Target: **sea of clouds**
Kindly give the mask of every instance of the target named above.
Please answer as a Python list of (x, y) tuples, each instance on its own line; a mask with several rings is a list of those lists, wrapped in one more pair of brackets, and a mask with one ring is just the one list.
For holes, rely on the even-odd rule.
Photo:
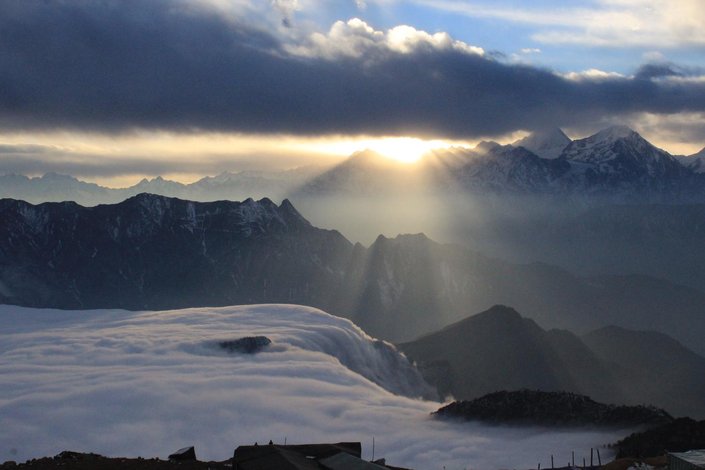
[[(483, 469), (548, 467), (552, 453), (561, 466), (568, 462), (573, 449), (579, 462), (591, 449), (623, 437), (627, 431), (553, 430), (549, 429), (488, 426), (475, 423), (451, 423), (434, 420), (428, 414), (439, 407), (430, 388), (392, 346), (369, 337), (352, 323), (312, 308), (286, 305), (264, 305), (151, 312), (46, 310), (0, 305), (0, 461), (29, 459), (71, 450), (114, 456), (165, 456), (182, 446), (195, 445), (199, 459), (227, 460), (236, 446), (258, 442), (292, 443), (362, 441), (364, 458), (371, 458), (373, 436), (376, 444), (375, 458), (386, 457), (390, 464), (422, 469)], [(256, 354), (233, 353), (219, 348), (218, 342), (256, 335), (267, 336), (273, 343)], [(603, 459), (609, 455), (608, 449), (601, 449)]]

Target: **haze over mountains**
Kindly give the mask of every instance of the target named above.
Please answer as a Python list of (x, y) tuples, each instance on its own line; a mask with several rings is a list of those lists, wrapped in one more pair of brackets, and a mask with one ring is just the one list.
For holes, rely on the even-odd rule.
[(568, 195), (582, 201), (587, 197), (600, 197), (613, 202), (635, 201), (670, 202), (684, 202), (705, 201), (705, 176), (701, 176), (700, 162), (701, 152), (689, 157), (675, 156), (655, 147), (634, 131), (624, 126), (614, 126), (582, 139), (572, 141), (558, 128), (536, 132), (507, 146), (485, 141), (473, 149), (455, 148), (436, 150), (425, 156), (417, 167), (399, 164), (369, 151), (358, 152), (333, 169), (315, 166), (283, 171), (257, 171), (227, 172), (189, 184), (183, 184), (161, 178), (145, 179), (130, 188), (112, 189), (51, 173), (39, 178), (29, 178), (18, 175), (3, 175), (0, 197), (13, 197), (35, 202), (70, 200), (86, 205), (115, 202), (145, 192), (202, 201), (267, 197), (275, 199), (300, 195), (348, 194), (357, 196), (400, 192), (412, 182), (414, 191), (424, 190), (433, 193), (451, 193), (458, 191), (492, 190), (499, 193), (523, 193), (537, 195)]
[(664, 334), (648, 331), (636, 331), (612, 326), (600, 328), (580, 337), (567, 330), (545, 330), (532, 320), (522, 317), (511, 307), (495, 306), (486, 311), (469, 317), (435, 332), (399, 346), (404, 353), (417, 363), (427, 380), (437, 385), (441, 393), (450, 394), (457, 399), (473, 399), (498, 390), (528, 389), (550, 391), (566, 391), (588, 395), (598, 401), (633, 405), (650, 404), (662, 407), (675, 416), (688, 415), (701, 418), (705, 416), (705, 358), (694, 353)]
[(256, 201), (199, 203), (143, 194), (119, 204), (85, 208), (74, 203), (50, 203), (34, 206), (23, 201), (0, 200), (0, 302), (33, 307), (159, 309), (195, 306), (264, 303), (294, 303), (314, 306), (351, 319), (372, 335), (394, 341), (407, 341), (499, 303), (513, 306), (546, 327), (567, 328), (580, 333), (606, 325), (662, 331), (704, 354), (701, 338), (705, 330), (705, 293), (644, 275), (581, 277), (547, 264), (515, 264), (493, 259), (461, 246), (439, 244), (420, 234), (377, 239), (369, 248), (350, 242), (338, 232), (320, 229), (308, 223), (287, 199), (279, 206), (267, 199)]
[(308, 166), (290, 170), (274, 171), (252, 171), (224, 172), (214, 176), (207, 176), (193, 183), (187, 184), (165, 179), (159, 176), (152, 179), (143, 179), (135, 185), (125, 188), (109, 188), (79, 180), (72, 176), (53, 173), (48, 173), (40, 177), (28, 177), (21, 175), (0, 175), (0, 197), (19, 199), (34, 203), (72, 201), (88, 206), (116, 203), (141, 193), (151, 193), (198, 201), (231, 200), (243, 200), (249, 197), (256, 198), (269, 197), (275, 199), (281, 199), (294, 188), (309, 180), (327, 167), (323, 166)]
[(616, 125), (584, 139), (570, 141), (559, 128), (536, 133), (509, 146), (485, 141), (474, 149), (454, 148), (431, 152), (414, 165), (400, 164), (369, 151), (358, 152), (333, 169), (311, 167), (288, 171), (225, 173), (187, 185), (156, 178), (125, 189), (109, 189), (56, 174), (31, 179), (21, 176), (0, 176), (0, 195), (34, 202), (72, 200), (88, 207), (99, 203), (114, 203), (143, 192), (203, 201), (268, 197), (276, 202), (288, 197), (302, 214), (315, 225), (341, 231), (348, 239), (371, 245), (380, 233), (392, 238), (398, 234), (423, 232), (438, 241), (462, 244), (484, 254), (516, 263), (546, 262), (583, 275), (642, 274), (705, 290), (705, 250), (701, 224), (692, 222), (705, 216), (705, 175), (697, 169), (698, 157), (674, 157), (652, 145), (628, 128)]

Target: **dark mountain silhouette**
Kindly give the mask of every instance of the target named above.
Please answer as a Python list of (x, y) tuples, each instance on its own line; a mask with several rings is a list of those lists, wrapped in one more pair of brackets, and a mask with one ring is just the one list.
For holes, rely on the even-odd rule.
[(680, 415), (705, 416), (705, 381), (702, 374), (705, 358), (699, 356), (663, 334), (634, 331), (613, 327), (602, 328), (581, 338), (565, 330), (544, 330), (533, 321), (522, 317), (513, 309), (503, 306), (495, 306), (490, 309), (415, 340), (398, 346), (409, 358), (415, 361), (427, 380), (436, 384), (441, 392), (463, 400), (470, 400), (495, 391), (527, 389), (546, 391), (564, 391), (587, 395), (599, 401), (632, 405), (651, 404), (664, 408), (670, 413)]
[(638, 433), (634, 433), (616, 443), (617, 453), (617, 458), (630, 457), (651, 457), (663, 455), (667, 452), (685, 452), (691, 450), (705, 448), (705, 420), (699, 422), (689, 418), (679, 418), (670, 423), (664, 424)]
[(447, 371), (444, 378), (447, 382), (440, 384), (441, 392), (459, 398), (473, 398), (498, 390), (513, 390), (525, 388), (552, 391), (566, 391), (586, 393), (596, 397), (610, 397), (614, 400), (622, 397), (615, 397), (616, 391), (609, 372), (600, 359), (571, 333), (559, 330), (544, 331), (531, 319), (523, 318), (512, 308), (498, 305), (446, 327), (439, 331), (422, 337), (412, 342), (399, 344), (399, 348), (433, 378), (438, 367)]
[(100, 308), (159, 309), (191, 306), (283, 302), (330, 305), (335, 294), (341, 291), (343, 277), (353, 246), (338, 233), (314, 228), (285, 200), (279, 207), (266, 198), (259, 201), (197, 203), (143, 193), (120, 204), (85, 208), (72, 203), (49, 203), (36, 206), (13, 200), (0, 200), (0, 258), (0, 278), (3, 285), (2, 302), (32, 306), (50, 306), (62, 308)]
[[(630, 386), (629, 394), (637, 401), (644, 403), (662, 403), (670, 401), (669, 409), (675, 416), (686, 416), (692, 412), (694, 404), (703, 403), (705, 409), (705, 358), (691, 351), (669, 336), (653, 331), (634, 331), (609, 325), (581, 337), (582, 341), (617, 374), (623, 387)], [(704, 417), (705, 413), (701, 412), (697, 416)]]
[(703, 353), (705, 294), (658, 279), (639, 276), (579, 277), (546, 264), (521, 265), (499, 261), (460, 246), (438, 244), (421, 234), (379, 238), (368, 248), (350, 243), (339, 232), (313, 227), (287, 200), (278, 206), (266, 198), (259, 201), (198, 203), (150, 195), (141, 195), (119, 204), (85, 208), (72, 203), (49, 203), (35, 206), (16, 200), (0, 200), (0, 302), (39, 307), (158, 309), (213, 305), (283, 302), (311, 305), (351, 319), (372, 335), (394, 341), (407, 341), (499, 303), (515, 306), (542, 325), (584, 333), (609, 324), (635, 329), (650, 329), (667, 333), (697, 351)]
[(544, 425), (553, 426), (593, 426), (616, 427), (656, 426), (672, 422), (673, 418), (663, 410), (654, 407), (614, 405), (599, 403), (584, 395), (565, 392), (549, 392), (534, 390), (520, 390), (516, 391), (504, 391), (491, 393), (470, 401), (457, 401), (443, 407), (433, 413), (438, 418), (452, 418), (470, 421), (481, 421), (498, 424)]

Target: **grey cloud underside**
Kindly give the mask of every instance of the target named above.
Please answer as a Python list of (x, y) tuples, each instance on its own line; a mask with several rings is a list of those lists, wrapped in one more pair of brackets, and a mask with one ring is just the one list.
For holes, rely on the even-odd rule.
[(611, 116), (639, 112), (670, 113), (705, 110), (705, 83), (656, 81), (651, 78), (662, 73), (641, 73), (632, 78), (571, 81), (541, 68), (507, 63), (467, 52), (419, 47), (404, 55), (384, 48), (371, 49), (360, 57), (310, 58), (292, 56), (278, 38), (242, 20), (233, 22), (210, 11), (163, 0), (144, 2), (62, 2), (12, 1), (0, 3), (0, 126), (9, 129), (34, 129), (73, 128), (106, 131), (122, 131), (135, 128), (186, 130), (200, 129), (263, 133), (280, 132), (304, 134), (346, 133), (405, 134), (463, 137), (497, 134), (520, 128), (578, 125)]

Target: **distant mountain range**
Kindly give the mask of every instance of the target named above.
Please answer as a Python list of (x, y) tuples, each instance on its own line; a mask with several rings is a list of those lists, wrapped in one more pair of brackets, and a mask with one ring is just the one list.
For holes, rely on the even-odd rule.
[(308, 197), (406, 194), (410, 192), (425, 192), (448, 195), (466, 192), (484, 194), (524, 194), (603, 202), (705, 202), (704, 150), (690, 157), (674, 156), (654, 146), (634, 131), (624, 126), (613, 126), (586, 138), (572, 141), (558, 128), (534, 133), (510, 145), (484, 142), (472, 149), (456, 148), (437, 150), (426, 155), (418, 165), (411, 166), (393, 162), (371, 151), (359, 151), (332, 169), (314, 166), (285, 171), (258, 171), (226, 172), (214, 177), (206, 177), (188, 185), (156, 177), (127, 188), (113, 189), (81, 181), (69, 176), (52, 173), (33, 178), (17, 175), (0, 175), (0, 196), (22, 199), (33, 203), (70, 200), (85, 205), (118, 202), (143, 192), (200, 201), (270, 197), (277, 201), (287, 197), (298, 203)]
[[(616, 202), (682, 202), (705, 201), (705, 176), (700, 173), (697, 155), (677, 158), (654, 146), (634, 131), (624, 126), (613, 126), (583, 139), (571, 141), (559, 128), (533, 134), (510, 145), (501, 145), (494, 142), (482, 142), (473, 149), (455, 148), (434, 151), (424, 157), (415, 171), (426, 176), (412, 189), (433, 193), (463, 192), (506, 195), (526, 194), (535, 196), (566, 197), (579, 201)], [(388, 193), (397, 193), (399, 189), (389, 183), (400, 170), (390, 167), (383, 169), (366, 152), (360, 152), (339, 166), (324, 173), (298, 190), (294, 195), (316, 195), (378, 193), (387, 181)]]
[(512, 305), (545, 326), (570, 329), (582, 333), (607, 325), (662, 331), (704, 354), (702, 338), (705, 333), (705, 293), (662, 280), (641, 276), (579, 277), (545, 264), (513, 264), (489, 258), (462, 246), (438, 244), (421, 234), (399, 236), (392, 239), (381, 236), (369, 247), (351, 243), (338, 232), (314, 227), (286, 200), (278, 205), (265, 198), (259, 201), (198, 203), (142, 193), (119, 204), (86, 208), (73, 203), (32, 204), (15, 200), (0, 200), (0, 302), (34, 307), (155, 309), (259, 303), (294, 303), (314, 306), (351, 319), (372, 335), (394, 341), (406, 341), (438, 329), (497, 303)]
[(310, 166), (290, 170), (276, 171), (256, 171), (224, 172), (216, 176), (202, 178), (194, 183), (186, 184), (168, 180), (159, 176), (152, 179), (144, 179), (135, 185), (125, 188), (109, 188), (79, 180), (72, 176), (53, 173), (48, 173), (40, 177), (29, 177), (21, 175), (0, 175), (0, 198), (11, 198), (24, 200), (33, 203), (73, 201), (85, 206), (117, 203), (141, 193), (150, 193), (197, 201), (236, 200), (267, 197), (281, 201), (290, 192), (319, 174), (326, 167)]
[(527, 389), (550, 391), (567, 391), (587, 395), (600, 401), (633, 405), (650, 404), (665, 408), (671, 414), (705, 417), (705, 359), (662, 333), (629, 330), (612, 326), (604, 327), (580, 337), (566, 330), (545, 330), (509, 307), (495, 306), (484, 312), (472, 316), (411, 342), (400, 344), (400, 349), (417, 364), (427, 380), (437, 385), (441, 393), (453, 395), (457, 399), (474, 399), (495, 391)]

